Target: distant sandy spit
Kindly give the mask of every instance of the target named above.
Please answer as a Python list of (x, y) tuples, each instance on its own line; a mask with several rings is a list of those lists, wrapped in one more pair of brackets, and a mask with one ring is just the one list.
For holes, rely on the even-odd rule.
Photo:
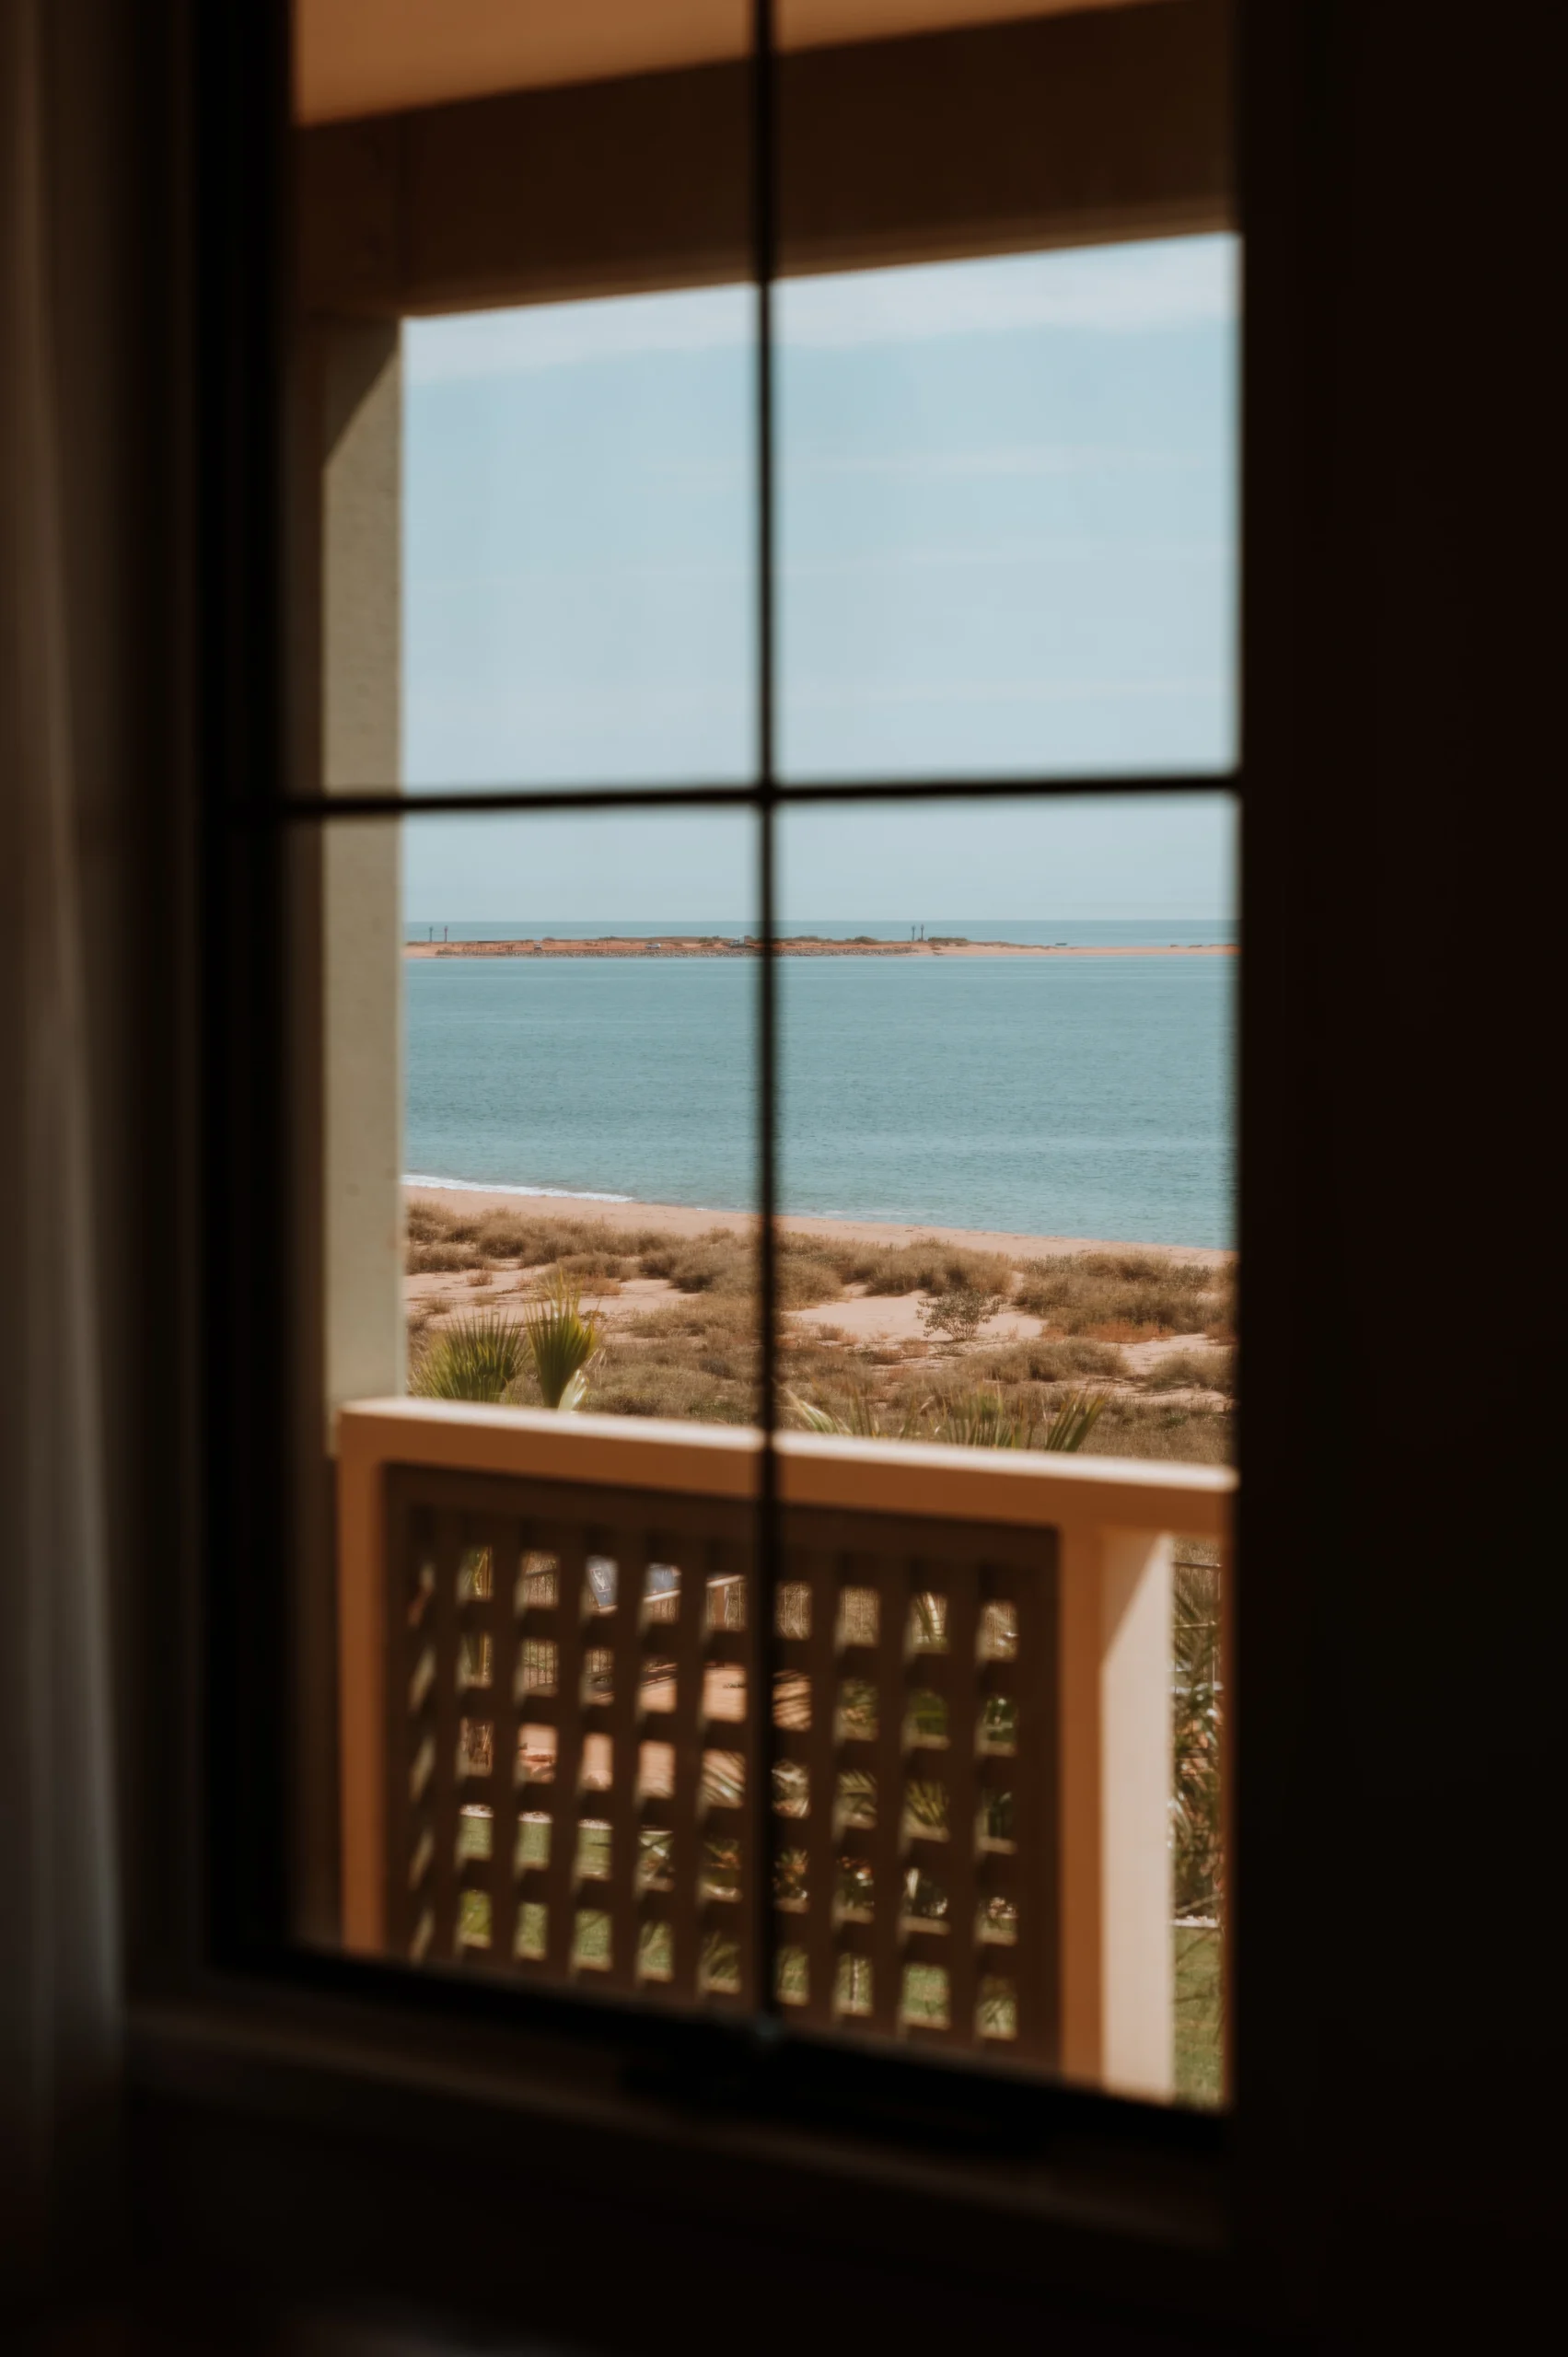
[[(430, 1204), (449, 1213), (506, 1211), (529, 1219), (601, 1221), (618, 1230), (655, 1229), (683, 1237), (698, 1237), (718, 1227), (743, 1234), (755, 1225), (753, 1214), (630, 1201), (603, 1201), (583, 1196), (545, 1196), (465, 1187), (414, 1185), (405, 1190), (409, 1202)], [(1190, 1246), (1133, 1244), (1100, 1239), (970, 1230), (931, 1224), (912, 1225), (785, 1214), (779, 1224), (789, 1232), (842, 1242), (899, 1247), (926, 1237), (977, 1250), (1000, 1252), (1016, 1260), (1094, 1252), (1152, 1252), (1175, 1262), (1209, 1267), (1227, 1266), (1236, 1257), (1228, 1250)]]
[[(793, 957), (842, 957), (895, 958), (1083, 958), (1234, 957), (1236, 944), (1144, 946), (1057, 946), (978, 941), (865, 942), (812, 937), (787, 937), (775, 944), (776, 954)], [(407, 958), (734, 958), (759, 955), (757, 943), (675, 936), (612, 936), (588, 940), (544, 938), (404, 944)]]

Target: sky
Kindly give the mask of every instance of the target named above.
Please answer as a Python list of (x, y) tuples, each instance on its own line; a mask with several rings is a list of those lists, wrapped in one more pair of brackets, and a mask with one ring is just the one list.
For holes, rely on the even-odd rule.
[[(786, 281), (778, 290), (778, 768), (800, 780), (1225, 773), (1235, 749), (1236, 251), (1231, 238), (1209, 237)], [(406, 331), (403, 767), (410, 786), (744, 783), (756, 761), (752, 289), (731, 286), (411, 322)], [(785, 917), (1222, 917), (1230, 908), (1231, 826), (1224, 796), (1198, 794), (1170, 801), (1099, 800), (794, 814), (783, 847)], [(742, 922), (751, 905), (754, 850), (749, 819), (714, 811), (634, 819), (421, 820), (404, 830), (409, 920)]]

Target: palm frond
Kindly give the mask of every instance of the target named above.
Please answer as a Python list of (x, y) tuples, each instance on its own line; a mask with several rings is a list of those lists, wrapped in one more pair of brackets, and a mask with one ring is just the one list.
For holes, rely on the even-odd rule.
[(1033, 1419), (1021, 1408), (1005, 1401), (1000, 1389), (957, 1396), (941, 1404), (931, 1429), (934, 1439), (954, 1446), (998, 1448), (1027, 1449), (1033, 1445), (1036, 1430)]
[(905, 1402), (896, 1416), (887, 1413), (870, 1390), (853, 1385), (848, 1391), (843, 1411), (802, 1399), (793, 1392), (785, 1392), (786, 1403), (802, 1429), (830, 1435), (885, 1440), (893, 1439), (906, 1440), (922, 1436), (927, 1403)]
[(821, 1434), (844, 1435), (851, 1429), (845, 1422), (830, 1411), (814, 1403), (803, 1400), (793, 1392), (785, 1391), (785, 1401), (801, 1429)]
[(525, 1346), (523, 1330), (519, 1324), (494, 1312), (460, 1319), (432, 1341), (415, 1366), (410, 1387), (415, 1396), (499, 1404), (522, 1369)]
[(595, 1313), (582, 1314), (579, 1287), (558, 1268), (548, 1293), (527, 1312), (525, 1329), (542, 1402), (547, 1408), (568, 1411), (578, 1408), (587, 1390), (587, 1370), (602, 1346), (599, 1321)]
[(1097, 1393), (1083, 1391), (1074, 1393), (1061, 1403), (1041, 1444), (1044, 1450), (1073, 1454), (1080, 1449), (1105, 1407), (1109, 1393), (1103, 1390)]

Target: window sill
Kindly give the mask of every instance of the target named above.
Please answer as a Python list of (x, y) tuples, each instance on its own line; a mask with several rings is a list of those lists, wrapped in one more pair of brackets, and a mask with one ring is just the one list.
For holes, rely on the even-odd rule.
[[(788, 2266), (896, 2265), (912, 2298), (967, 2282), (979, 2302), (1115, 2293), (1128, 2307), (1218, 2320), (1232, 2302), (1225, 2123), (1047, 2088), (1030, 2150), (956, 2152), (929, 2139), (771, 2117), (721, 2084), (636, 2072), (609, 2041), (592, 2044), (251, 1984), (187, 2004), (144, 2004), (132, 2009), (129, 2060), (141, 2241), (151, 2256), (197, 2247), (227, 2270), (257, 2270), (280, 2297), (289, 2280), (362, 2290), (366, 2264), (387, 2296), (505, 2306), (524, 2293), (514, 2253), (517, 2221), (626, 2212), (641, 2235), (689, 2233), (695, 2214), (714, 2235), (788, 2244)], [(413, 2222), (457, 2201), (463, 2247)], [(575, 2313), (597, 2331), (597, 2294)], [(355, 2219), (367, 2222), (365, 2251), (356, 2258)], [(231, 2193), (233, 2168), (242, 2168), (245, 2198)]]

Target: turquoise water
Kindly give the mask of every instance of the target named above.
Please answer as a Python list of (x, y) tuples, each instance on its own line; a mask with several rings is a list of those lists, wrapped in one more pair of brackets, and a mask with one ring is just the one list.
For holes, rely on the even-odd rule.
[[(878, 960), (848, 958), (782, 961), (781, 1202), (791, 1212), (1214, 1247), (1233, 1242), (1233, 959)], [(756, 1201), (754, 1033), (758, 968), (752, 960), (495, 959), (409, 961), (406, 1171), (417, 1178), (742, 1210)], [(1018, 939), (1204, 941), (1225, 937), (1218, 925), (931, 925), (929, 929)], [(547, 928), (451, 925), (453, 937)], [(552, 925), (558, 934), (654, 928)], [(900, 927), (832, 925), (897, 938)]]

